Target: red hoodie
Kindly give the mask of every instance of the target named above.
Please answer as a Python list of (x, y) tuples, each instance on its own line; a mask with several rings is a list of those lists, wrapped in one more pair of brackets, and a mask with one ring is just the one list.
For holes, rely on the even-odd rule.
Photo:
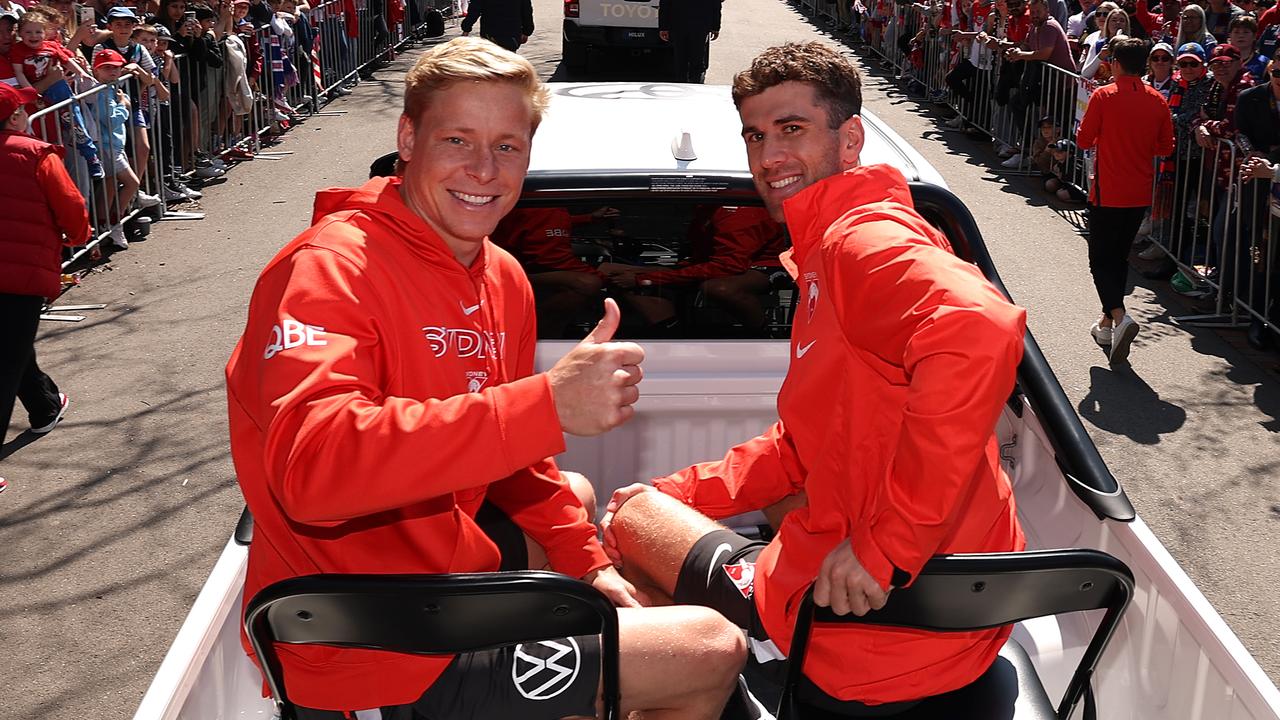
[[(826, 555), (847, 538), (861, 564), (886, 589), (897, 569), (913, 577), (934, 553), (1016, 551), (1025, 546), (993, 429), (1013, 386), (1025, 327), (1025, 311), (1009, 303), (973, 266), (953, 256), (946, 239), (914, 212), (904, 177), (886, 165), (858, 167), (817, 183), (785, 202), (784, 209), (794, 248), (785, 261), (802, 293), (792, 332), (792, 363), (778, 397), (779, 422), (759, 437), (731, 449), (723, 460), (698, 465), (656, 481), (657, 487), (716, 519), (764, 507), (803, 489), (809, 504), (789, 514), (756, 562), (755, 606), (772, 641), (787, 653), (800, 596), (813, 581)], [(962, 687), (987, 669), (1011, 631), (1007, 628), (961, 633), (938, 633), (862, 626), (818, 629), (804, 673), (826, 692), (840, 698), (878, 704), (919, 698)]]
[[(262, 272), (251, 299), (246, 329), (227, 366), (232, 457), (242, 491), (255, 519), (255, 537), (250, 549), (244, 598), (281, 579), (315, 573), (430, 573), (496, 571), (499, 551), (473, 520), (486, 496), (546, 548), (553, 569), (577, 577), (609, 564), (581, 505), (549, 458), (565, 448), (547, 377), (532, 374), (535, 348), (534, 297), (519, 265), (510, 255), (487, 242), (470, 268), (461, 265), (436, 233), (401, 201), (398, 178), (378, 178), (357, 189), (332, 189), (317, 194), (314, 225), (285, 246)], [(282, 645), (278, 647), (293, 701), (311, 708), (349, 710), (414, 702), (451, 660), (365, 650)]]

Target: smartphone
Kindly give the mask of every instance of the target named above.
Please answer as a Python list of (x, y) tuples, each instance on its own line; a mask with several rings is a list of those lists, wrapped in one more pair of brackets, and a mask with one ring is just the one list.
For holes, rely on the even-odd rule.
[(80, 6), (78, 9), (78, 24), (94, 24), (96, 20), (94, 7), (90, 6)]
[(196, 21), (196, 13), (193, 11), (188, 11), (184, 13), (183, 19), (184, 23), (191, 23)]

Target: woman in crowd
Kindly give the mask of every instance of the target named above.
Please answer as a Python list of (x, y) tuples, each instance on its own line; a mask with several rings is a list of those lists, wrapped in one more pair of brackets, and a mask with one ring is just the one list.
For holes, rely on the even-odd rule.
[(1113, 3), (1107, 2), (1099, 6), (1099, 13), (1106, 11), (1104, 24), (1101, 29), (1090, 35), (1082, 44), (1084, 48), (1080, 64), (1082, 77), (1092, 80), (1099, 85), (1106, 84), (1111, 79), (1109, 42), (1116, 37), (1130, 35), (1130, 19), (1127, 13)]
[(1173, 84), (1173, 68), (1174, 58), (1172, 46), (1162, 42), (1154, 45), (1151, 50), (1148, 59), (1148, 73), (1142, 78), (1143, 82), (1155, 89), (1168, 101), (1171, 95)]
[(1213, 35), (1208, 32), (1205, 26), (1205, 13), (1202, 6), (1192, 3), (1188, 3), (1183, 7), (1176, 46), (1180, 48), (1185, 44), (1191, 42), (1199, 44), (1206, 55), (1210, 54), (1217, 42)]

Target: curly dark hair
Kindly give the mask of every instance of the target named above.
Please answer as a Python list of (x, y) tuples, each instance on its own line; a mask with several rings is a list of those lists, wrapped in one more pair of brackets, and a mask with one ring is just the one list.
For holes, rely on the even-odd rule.
[(816, 41), (805, 43), (789, 43), (767, 49), (754, 59), (750, 67), (736, 75), (732, 87), (732, 94), (735, 105), (740, 108), (744, 99), (754, 96), (785, 82), (801, 82), (809, 84), (817, 93), (819, 101), (825, 107), (830, 128), (834, 129), (861, 112), (862, 96), (860, 75), (856, 67), (832, 48)]

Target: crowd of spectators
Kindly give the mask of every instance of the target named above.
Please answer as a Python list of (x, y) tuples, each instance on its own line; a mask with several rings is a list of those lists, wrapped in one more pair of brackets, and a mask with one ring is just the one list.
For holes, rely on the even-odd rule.
[[(848, 19), (826, 7), (837, 32), (869, 43), (915, 90), (960, 111), (947, 125), (991, 135), (1004, 168), (1044, 175), (1044, 188), (1065, 203), (1087, 203), (1097, 173), (1095, 151), (1083, 151), (1074, 141), (1093, 94), (1115, 82), (1113, 47), (1124, 38), (1141, 38), (1147, 50), (1146, 72), (1140, 79), (1166, 99), (1175, 132), (1176, 152), (1157, 161), (1149, 209), (1137, 234), (1142, 261), (1145, 275), (1166, 279), (1182, 294), (1239, 303), (1255, 313), (1249, 342), (1261, 346), (1274, 342), (1280, 281), (1274, 255), (1280, 248), (1280, 96), (1280, 10), (1272, 0), (1236, 3), (1223, 0), (1136, 0), (838, 0), (851, 3)], [(1138, 127), (1134, 137), (1157, 132), (1157, 127)]]
[[(149, 222), (149, 208), (200, 200), (200, 187), (224, 175), (229, 163), (252, 159), (264, 139), (285, 131), (304, 111), (318, 107), (325, 88), (329, 97), (349, 92), (346, 85), (358, 79), (355, 70), (373, 48), (388, 48), (391, 28), (405, 19), (402, 0), (92, 0), (82, 5), (69, 0), (0, 0), (0, 83), (36, 89), (40, 98), (25, 109), (33, 116), (32, 135), (69, 149), (63, 158), (90, 211), (93, 238), (116, 250), (128, 248), (127, 224), (132, 230)], [(322, 74), (312, 67), (313, 50), (323, 27), (334, 48)]]

